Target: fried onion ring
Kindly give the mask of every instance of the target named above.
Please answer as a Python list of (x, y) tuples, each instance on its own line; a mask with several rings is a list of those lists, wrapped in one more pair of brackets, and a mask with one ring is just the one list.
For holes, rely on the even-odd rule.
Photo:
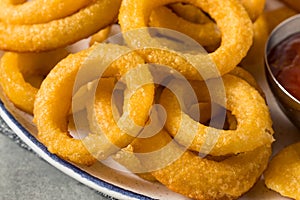
[(9, 0), (0, 0), (0, 11), (1, 9), (0, 21), (5, 23), (18, 24), (33, 24), (44, 23), (61, 18), (65, 17), (74, 13), (88, 5), (93, 0), (79, 0), (75, 1), (69, 0), (44, 0), (26, 1), (21, 4), (14, 4)]
[[(196, 151), (200, 151), (201, 147), (205, 142), (206, 134), (210, 131), (219, 136), (216, 143), (209, 153), (214, 156), (217, 156), (229, 154), (236, 154), (242, 152), (250, 151), (261, 146), (272, 143), (274, 139), (272, 136), (273, 133), (272, 124), (269, 112), (264, 100), (254, 88), (241, 79), (231, 75), (225, 75), (223, 79), (226, 92), (227, 101), (226, 109), (232, 112), (232, 114), (237, 118), (237, 126), (236, 130), (221, 130), (203, 125), (192, 119), (181, 111), (175, 96), (168, 90), (164, 90), (161, 96), (160, 102), (165, 108), (168, 116), (165, 127), (172, 136), (175, 136), (179, 129), (180, 120), (184, 120), (185, 123), (189, 123), (191, 127), (197, 127), (198, 133), (195, 137), (189, 149)], [(206, 102), (210, 101), (208, 91), (204, 89), (195, 91), (198, 98), (201, 98)], [(182, 130), (187, 132), (186, 133), (184, 137), (177, 137), (176, 138), (180, 144), (185, 144), (186, 137), (189, 137), (189, 130)], [(203, 96), (203, 90), (206, 94)], [(209, 99), (203, 99), (205, 96)], [(201, 91), (201, 95), (197, 92)]]
[(38, 53), (32, 53), (22, 54), (10, 52), (5, 53), (1, 59), (0, 66), (0, 84), (8, 98), (13, 102), (15, 106), (28, 113), (33, 114), (33, 107), (36, 94), (41, 83), (46, 76), (53, 67), (62, 59), (68, 55), (68, 52), (64, 49), (59, 49), (52, 52)]
[(86, 50), (79, 53), (70, 55), (56, 65), (56, 67), (51, 71), (43, 82), (39, 91), (38, 91), (34, 105), (34, 121), (37, 127), (39, 140), (47, 147), (50, 152), (59, 156), (66, 160), (81, 164), (88, 165), (93, 164), (96, 160), (85, 147), (81, 140), (74, 139), (69, 134), (67, 130), (67, 122), (70, 106), (71, 106), (72, 90), (76, 74), (81, 64), (85, 59), (88, 54), (88, 50)]
[[(252, 43), (252, 37), (253, 33), (252, 28), (252, 23), (247, 13), (243, 7), (238, 1), (232, 0), (225, 1), (211, 0), (207, 1), (185, 0), (181, 2), (189, 3), (199, 7), (209, 14), (216, 22), (222, 34), (222, 41), (220, 47), (214, 52), (209, 54), (212, 59), (215, 63), (221, 75), (225, 74), (235, 68), (236, 66), (247, 53)], [(123, 32), (138, 28), (147, 27), (150, 15), (153, 10), (160, 6), (176, 2), (175, 0), (157, 1), (123, 0), (120, 8), (119, 21)], [(141, 45), (149, 39), (145, 38), (144, 41), (139, 40), (138, 44)], [(129, 41), (134, 47), (136, 40)], [(165, 57), (160, 55), (158, 59), (164, 59)], [(233, 58), (232, 55), (236, 55)]]
[(300, 184), (300, 143), (295, 143), (285, 148), (278, 153), (271, 161), (267, 169), (264, 174), (265, 183), (268, 188), (280, 193), (282, 195), (294, 199), (300, 199), (300, 190), (299, 192)]
[[(71, 105), (72, 95), (72, 91), (77, 73), (84, 63), (87, 57), (95, 50), (100, 50), (101, 54), (100, 60), (104, 62), (110, 61), (110, 58), (114, 58), (116, 52), (119, 53), (125, 50), (123, 49), (117, 45), (103, 44), (98, 43), (91, 48), (69, 56), (56, 65), (43, 82), (37, 95), (34, 107), (34, 120), (38, 129), (38, 138), (47, 146), (49, 151), (65, 159), (79, 164), (90, 165), (94, 163), (98, 159), (105, 159), (109, 154), (113, 142), (119, 141), (122, 143), (116, 145), (127, 146), (132, 140), (122, 141), (114, 135), (117, 132), (109, 133), (112, 129), (106, 126), (109, 123), (107, 117), (111, 112), (111, 107), (107, 110), (109, 103), (101, 103), (101, 99), (98, 101), (101, 105), (98, 108), (100, 115), (104, 117), (104, 121), (99, 121), (100, 126), (107, 128), (101, 131), (107, 135), (104, 137), (100, 134), (90, 134), (81, 140), (72, 138), (67, 130), (68, 125), (68, 116)], [(144, 109), (152, 105), (153, 94), (154, 90), (153, 86), (149, 85), (141, 88), (141, 92), (133, 95), (128, 101), (130, 108), (128, 109), (129, 115), (138, 125), (142, 125), (143, 120), (147, 120), (148, 110)], [(109, 77), (112, 75), (117, 76), (136, 66), (136, 62), (131, 58), (137, 57), (137, 62), (143, 61), (136, 53), (123, 56), (112, 63), (108, 69), (103, 75)], [(146, 94), (145, 104), (138, 104), (132, 105), (133, 102), (140, 102)], [(109, 84), (103, 88), (103, 91), (109, 91)], [(100, 140), (107, 137), (113, 141), (102, 141)], [(100, 151), (106, 147), (108, 147), (105, 152)], [(101, 97), (106, 98), (107, 94)], [(142, 109), (146, 112), (141, 112)]]
[[(68, 45), (87, 37), (110, 24), (114, 21), (118, 13), (121, 1), (122, 0), (94, 0), (96, 1), (81, 10), (67, 17), (40, 24), (26, 25), (7, 24), (3, 22), (0, 22), (0, 49), (21, 52), (32, 52), (49, 50)], [(109, 15), (107, 12), (109, 10)]]
[(182, 154), (176, 161), (166, 164), (163, 168), (150, 172), (156, 179), (170, 189), (193, 199), (234, 199), (240, 196), (249, 190), (259, 178), (267, 166), (268, 160), (271, 154), (271, 149), (269, 145), (260, 147), (252, 151), (230, 156), (220, 161), (215, 161), (212, 159), (202, 158), (198, 156), (190, 151), (182, 152), (182, 149), (175, 143), (168, 148), (164, 149), (168, 143), (172, 140), (169, 134), (164, 129), (153, 137), (144, 139), (138, 138), (133, 141), (128, 148), (124, 149), (116, 156), (118, 160), (122, 160), (123, 166), (134, 168), (133, 163), (136, 162), (134, 153), (145, 153), (159, 150), (163, 150), (159, 157), (155, 157), (151, 159), (140, 157), (139, 162), (145, 167), (153, 165), (153, 163), (161, 162), (163, 163), (175, 154)]

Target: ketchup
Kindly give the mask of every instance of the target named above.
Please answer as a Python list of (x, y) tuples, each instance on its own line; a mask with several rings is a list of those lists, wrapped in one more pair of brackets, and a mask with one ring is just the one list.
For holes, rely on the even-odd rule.
[(292, 95), (300, 101), (300, 33), (297, 33), (287, 38), (274, 47), (270, 52), (268, 56), (269, 63), (272, 71), (274, 75), (280, 84)]

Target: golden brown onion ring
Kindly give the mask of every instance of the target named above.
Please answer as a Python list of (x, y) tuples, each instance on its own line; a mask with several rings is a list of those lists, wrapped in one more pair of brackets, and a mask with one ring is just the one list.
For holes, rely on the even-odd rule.
[(22, 54), (10, 52), (6, 52), (1, 59), (0, 66), (0, 84), (4, 92), (15, 106), (28, 113), (33, 114), (33, 106), (36, 94), (40, 85), (43, 80), (47, 75), (52, 68), (62, 59), (68, 55), (68, 52), (64, 49), (59, 49), (52, 52), (38, 53), (30, 53)]
[[(189, 3), (201, 8), (211, 16), (216, 22), (222, 34), (222, 41), (220, 47), (214, 52), (209, 54), (212, 59), (215, 63), (221, 75), (225, 74), (235, 68), (236, 66), (247, 53), (252, 43), (252, 37), (253, 33), (252, 28), (252, 23), (247, 13), (243, 7), (238, 1), (232, 0), (225, 1), (211, 0), (205, 1), (185, 0), (180, 2)], [(176, 2), (175, 0), (155, 1), (124, 0), (123, 0), (120, 10), (119, 21), (121, 28), (124, 32), (138, 28), (147, 27), (151, 11), (161, 6)], [(160, 55), (157, 59), (165, 59), (165, 57)], [(139, 41), (139, 44), (143, 44), (143, 41)], [(134, 45), (135, 41), (131, 41)], [(153, 63), (159, 63), (154, 61), (153, 61)], [(232, 13), (229, 16), (228, 13)], [(145, 40), (149, 40), (146, 37)]]
[(165, 166), (160, 169), (150, 172), (156, 179), (171, 190), (182, 194), (194, 199), (234, 199), (239, 197), (250, 189), (259, 178), (267, 166), (269, 158), (271, 154), (271, 149), (269, 145), (260, 147), (252, 151), (239, 154), (235, 156), (230, 156), (220, 161), (215, 161), (212, 159), (202, 158), (190, 151), (182, 152), (182, 149), (175, 143), (168, 148), (165, 146), (170, 143), (172, 139), (166, 131), (163, 130), (151, 138), (143, 139), (139, 138), (134, 140), (134, 142), (130, 144), (130, 147), (123, 150), (117, 155), (118, 159), (123, 161), (122, 164), (127, 167), (130, 166), (134, 168), (133, 164), (136, 153), (146, 153), (158, 150), (162, 150), (163, 153), (158, 157), (154, 157), (151, 159), (148, 157), (139, 156), (139, 160), (142, 165), (146, 167), (155, 163), (165, 163), (174, 154), (182, 154), (174, 162), (165, 164)]
[[(72, 91), (77, 73), (86, 59), (95, 50), (101, 50), (102, 60), (105, 64), (105, 59), (115, 58), (115, 53), (122, 53), (122, 48), (117, 45), (102, 44), (98, 43), (89, 49), (70, 56), (60, 62), (51, 72), (44, 81), (37, 95), (34, 107), (34, 120), (38, 129), (38, 138), (47, 146), (49, 151), (67, 160), (80, 164), (88, 165), (93, 164), (96, 160), (95, 156), (99, 159), (104, 159), (107, 154), (112, 152), (102, 152), (102, 148), (108, 147), (108, 151), (115, 140), (122, 142), (125, 146), (129, 144), (124, 144), (126, 141), (120, 141), (114, 134), (110, 133), (111, 129), (106, 126), (109, 119), (105, 118), (104, 121), (100, 121), (100, 126), (107, 127), (103, 131), (112, 141), (106, 140), (98, 141), (98, 139), (107, 137), (99, 134), (90, 134), (82, 140), (72, 138), (67, 130), (68, 124), (68, 116), (71, 105), (72, 95)], [(136, 67), (137, 62), (144, 61), (138, 55), (133, 53), (124, 56), (112, 63), (103, 76), (117, 76), (130, 69), (129, 66)], [(138, 104), (129, 109), (129, 115), (139, 126), (148, 114), (148, 110), (144, 110), (145, 112), (141, 112), (143, 108), (147, 108), (146, 104)], [(141, 87), (142, 93), (135, 94), (128, 101), (131, 106), (131, 102), (139, 102), (144, 98), (140, 96), (153, 92), (153, 86), (149, 85), (149, 90), (144, 87)], [(107, 106), (98, 111), (104, 116), (107, 116), (106, 110)], [(151, 98), (147, 98), (145, 102), (149, 102), (148, 107), (152, 105)], [(104, 88), (110, 88), (109, 85), (104, 87), (103, 91), (108, 91)], [(138, 57), (134, 63), (132, 57)], [(136, 114), (136, 109), (139, 109), (139, 114)], [(110, 106), (108, 113), (112, 112)], [(104, 97), (108, 96), (105, 93)], [(108, 132), (105, 131), (109, 128)], [(144, 116), (143, 118), (139, 116)]]
[(0, 21), (5, 23), (18, 24), (35, 24), (44, 23), (61, 18), (66, 17), (74, 13), (83, 8), (92, 2), (92, 0), (78, 0), (74, 1), (70, 0), (44, 0), (26, 1), (21, 4), (15, 4), (8, 0), (0, 0), (0, 12), (1, 10)]
[(295, 143), (285, 148), (278, 153), (271, 161), (267, 169), (264, 174), (265, 183), (268, 188), (273, 190), (277, 192), (286, 197), (294, 199), (300, 199), (300, 191), (299, 193), (300, 183), (300, 143)]
[[(214, 156), (217, 156), (229, 154), (236, 154), (241, 152), (250, 151), (261, 146), (271, 144), (274, 140), (272, 136), (273, 133), (272, 124), (268, 108), (264, 100), (256, 90), (247, 83), (241, 79), (231, 75), (225, 75), (223, 79), (226, 92), (227, 104), (225, 109), (229, 110), (237, 118), (237, 130), (222, 130), (211, 127), (208, 127), (199, 123), (181, 111), (175, 96), (168, 90), (164, 91), (161, 96), (160, 103), (165, 107), (167, 114), (166, 128), (171, 135), (175, 136), (178, 132), (181, 120), (184, 120), (184, 123), (188, 123), (191, 127), (195, 127), (198, 132), (193, 141), (189, 149), (196, 151), (200, 151), (206, 140), (209, 134), (214, 133), (218, 139), (216, 143), (208, 153)], [(210, 97), (206, 88), (205, 84), (203, 84), (203, 88), (195, 91), (198, 98), (202, 98), (205, 102), (210, 101)], [(176, 137), (179, 143), (186, 144), (187, 138), (190, 130), (181, 130), (186, 132), (183, 137)], [(211, 100), (213, 103), (214, 99)]]
[[(13, 25), (0, 22), (0, 49), (21, 52), (32, 52), (49, 50), (68, 45), (87, 37), (113, 22), (117, 15), (120, 7), (121, 0), (96, 0), (93, 3), (74, 14), (64, 18), (41, 24), (25, 25)], [(110, 13), (107, 13), (108, 9)]]
[(50, 152), (59, 156), (66, 160), (81, 164), (88, 165), (93, 164), (96, 160), (85, 147), (81, 140), (75, 139), (70, 136), (68, 131), (68, 117), (71, 104), (72, 94), (72, 90), (76, 74), (80, 66), (84, 61), (89, 51), (86, 50), (74, 55), (70, 55), (59, 63), (49, 74), (44, 81), (36, 97), (36, 100), (34, 106), (34, 121), (37, 127), (39, 140), (47, 147)]

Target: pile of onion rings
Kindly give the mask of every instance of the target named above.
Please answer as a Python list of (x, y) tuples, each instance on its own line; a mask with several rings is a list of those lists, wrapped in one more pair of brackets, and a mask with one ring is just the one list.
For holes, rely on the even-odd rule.
[(40, 85), (43, 80), (54, 66), (61, 60), (69, 54), (65, 49), (58, 49), (52, 52), (36, 53), (22, 53), (24, 54), (10, 52), (6, 52), (2, 57), (0, 63), (0, 84), (4, 92), (7, 96), (15, 105), (17, 107), (28, 113), (33, 114), (33, 106), (36, 94)]
[[(272, 123), (263, 92), (251, 74), (237, 66), (242, 62), (242, 67), (256, 59), (253, 52), (258, 41), (263, 42), (276, 23), (297, 12), (287, 8), (276, 11), (283, 14), (274, 21), (267, 16), (275, 16), (262, 11), (265, 1), (229, 0), (224, 1), (214, 0), (167, 0), (163, 1), (137, 0), (94, 0), (66, 1), (56, 0), (18, 1), (0, 0), (3, 13), (0, 17), (0, 49), (13, 52), (5, 52), (0, 65), (0, 85), (5, 94), (16, 107), (33, 115), (35, 124), (38, 130), (38, 138), (48, 149), (52, 153), (72, 163), (89, 166), (111, 157), (132, 172), (149, 181), (157, 181), (173, 191), (194, 199), (236, 199), (248, 191), (260, 177), (267, 166), (271, 151), (271, 145), (274, 140), (273, 136)], [(165, 40), (151, 39), (152, 35), (144, 32), (141, 28), (155, 26), (173, 29), (192, 37), (209, 52), (205, 57), (199, 51), (189, 52), (177, 50), (187, 44), (180, 41), (175, 41), (179, 48), (172, 49), (167, 46), (169, 37)], [(176, 93), (168, 88), (172, 81), (167, 78), (163, 79), (163, 87), (153, 81), (162, 75), (153, 72), (152, 66), (168, 66), (171, 74), (175, 72), (181, 75), (176, 84), (181, 84), (182, 79), (186, 79), (196, 98), (190, 105), (182, 104)], [(68, 55), (65, 50), (59, 49), (91, 36), (90, 48)], [(220, 79), (224, 85), (225, 102), (213, 98), (207, 83), (214, 83)], [(121, 44), (110, 44), (111, 26), (117, 19), (123, 35)], [(202, 65), (206, 75), (199, 74), (194, 63), (212, 61), (217, 69), (211, 69), (207, 63)], [(78, 76), (86, 69), (93, 78), (78, 85)], [(223, 127), (214, 127), (212, 121), (221, 117), (225, 113)], [(99, 63), (106, 63), (107, 67), (100, 76), (96, 70)], [(157, 103), (164, 108), (164, 114), (153, 108)], [(162, 127), (151, 126), (155, 123), (165, 122)], [(188, 92), (178, 89), (182, 96), (188, 96)], [(201, 116), (193, 115), (193, 110), (200, 110)], [(40, 70), (40, 60), (48, 64)], [(143, 157), (154, 152), (155, 156)], [(45, 10), (43, 18), (40, 10)], [(35, 12), (36, 6), (42, 7)], [(154, 129), (158, 132), (151, 136)], [(147, 84), (139, 85), (147, 80)]]
[[(35, 52), (51, 50), (71, 44), (88, 37), (103, 28), (113, 23), (117, 16), (121, 1), (122, 0), (98, 0), (92, 1), (88, 0), (84, 1), (76, 1), (76, 4), (72, 1), (56, 1), (45, 2), (42, 0), (26, 2), (22, 4), (14, 5), (9, 1), (3, 0), (3, 4), (1, 1), (1, 9), (6, 13), (2, 17), (8, 20), (0, 20), (0, 49), (4, 50), (22, 52)], [(33, 16), (26, 18), (28, 21), (23, 18), (29, 15)]]

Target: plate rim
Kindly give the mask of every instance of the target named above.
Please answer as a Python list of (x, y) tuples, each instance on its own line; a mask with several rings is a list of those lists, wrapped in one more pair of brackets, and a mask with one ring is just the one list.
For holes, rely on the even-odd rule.
[(36, 153), (43, 159), (51, 165), (62, 172), (70, 177), (95, 190), (102, 193), (110, 196), (114, 198), (128, 200), (156, 200), (148, 196), (132, 191), (128, 190), (107, 182), (104, 180), (94, 176), (82, 170), (76, 166), (66, 161), (54, 154), (48, 151), (46, 146), (39, 141), (30, 133), (26, 129), (6, 108), (3, 102), (0, 99), (0, 116), (9, 127), (13, 130), (15, 134)]

